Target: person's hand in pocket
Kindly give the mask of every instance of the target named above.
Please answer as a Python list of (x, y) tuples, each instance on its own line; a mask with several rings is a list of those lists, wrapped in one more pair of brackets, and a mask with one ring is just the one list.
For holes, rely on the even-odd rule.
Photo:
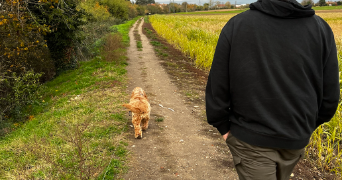
[(223, 135), (223, 140), (224, 138), (225, 142), (230, 132), (229, 130), (229, 132)]

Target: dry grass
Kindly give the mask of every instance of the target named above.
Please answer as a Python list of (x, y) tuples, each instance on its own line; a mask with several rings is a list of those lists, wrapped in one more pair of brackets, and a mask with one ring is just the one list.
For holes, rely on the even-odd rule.
[(124, 163), (127, 155), (126, 146), (123, 133), (127, 130), (127, 120), (124, 115), (126, 111), (121, 106), (126, 100), (125, 86), (126, 82), (126, 57), (124, 56), (126, 44), (122, 43), (122, 37), (117, 34), (107, 35), (103, 48), (100, 51), (102, 56), (96, 56), (93, 60), (81, 63), (78, 69), (64, 73), (44, 85), (41, 90), (43, 95), (30, 109), (30, 118), (27, 122), (17, 125), (16, 129), (4, 137), (0, 137), (0, 179), (110, 179), (119, 178), (120, 174), (124, 173), (127, 169)]
[(115, 61), (117, 62), (121, 61), (121, 56), (124, 55), (125, 51), (125, 47), (123, 43), (122, 42), (122, 37), (120, 34), (116, 33), (117, 34), (111, 34), (106, 37), (105, 42), (105, 43), (102, 50), (102, 54), (107, 62), (111, 62)]
[[(126, 128), (126, 120), (123, 116), (123, 110), (121, 106), (125, 99), (125, 95), (122, 91), (122, 87), (111, 87), (113, 88), (98, 89), (84, 93), (79, 96), (69, 96), (66, 102), (63, 97), (54, 98), (54, 102), (63, 101), (63, 103), (58, 103), (53, 106), (51, 111), (39, 115), (23, 127), (22, 131), (26, 131), (31, 126), (39, 126), (33, 132), (15, 140), (1, 147), (1, 153), (2, 157), (0, 163), (8, 169), (0, 169), (1, 178), (24, 179), (40, 178), (47, 179), (86, 179), (100, 177), (108, 166), (112, 160), (120, 162), (124, 160), (121, 153), (124, 139), (123, 133)], [(117, 168), (117, 171), (123, 171), (125, 168)], [(103, 72), (97, 76), (103, 76)], [(3, 157), (8, 153), (7, 158)]]
[[(332, 172), (334, 172), (341, 177), (342, 167), (342, 107), (341, 100), (342, 94), (340, 96), (340, 102), (334, 117), (329, 122), (324, 124), (317, 129), (316, 130), (311, 137), (310, 142), (306, 149), (306, 156), (311, 160), (312, 164), (320, 169)], [(339, 63), (340, 75), (341, 77), (342, 63), (342, 36), (335, 36), (336, 43), (338, 52), (338, 59)], [(342, 82), (340, 79), (340, 87)], [(337, 30), (336, 25), (334, 30)], [(340, 92), (342, 93), (342, 88)]]
[[(200, 15), (196, 16), (188, 15), (177, 16), (163, 15), (156, 15), (150, 16), (149, 20), (154, 28), (160, 36), (164, 38), (171, 44), (182, 51), (186, 55), (194, 59), (196, 66), (206, 69), (210, 69), (215, 49), (221, 29), (222, 29), (229, 19), (237, 14), (229, 14), (227, 15)], [(341, 37), (342, 33), (342, 21), (341, 19), (342, 13), (316, 13), (320, 16), (325, 20), (326, 20), (331, 27), (336, 37)]]

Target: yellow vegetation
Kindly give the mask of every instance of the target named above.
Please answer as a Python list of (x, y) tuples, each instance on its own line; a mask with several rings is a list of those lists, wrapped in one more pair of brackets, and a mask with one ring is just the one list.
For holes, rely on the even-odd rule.
[(213, 16), (175, 16), (155, 15), (150, 17), (150, 21), (155, 30), (164, 38), (170, 43), (174, 45), (184, 53), (192, 58), (196, 60), (196, 65), (203, 68), (208, 69), (210, 68), (215, 49), (219, 34), (221, 30), (224, 25), (233, 15)]
[(85, 9), (86, 12), (92, 15), (95, 19), (100, 21), (107, 20), (111, 15), (108, 10), (108, 7), (101, 5), (97, 2), (93, 0), (90, 0), (83, 3), (80, 3), (80, 8)]
[[(231, 15), (200, 15), (196, 16), (192, 15), (185, 16), (187, 15), (178, 16), (180, 15), (155, 15), (150, 17), (150, 21), (155, 30), (164, 38), (170, 43), (174, 45), (184, 53), (189, 56), (196, 61), (196, 66), (206, 69), (210, 69), (217, 41), (221, 30), (226, 23), (231, 18), (236, 15), (229, 14)], [(342, 19), (339, 17), (342, 17), (342, 13), (323, 13), (317, 14), (328, 22), (332, 29), (335, 35), (336, 39), (341, 39), (342, 35)]]

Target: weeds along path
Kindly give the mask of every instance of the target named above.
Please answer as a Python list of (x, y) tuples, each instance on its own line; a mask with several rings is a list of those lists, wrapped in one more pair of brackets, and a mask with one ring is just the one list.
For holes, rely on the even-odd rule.
[[(160, 60), (156, 57), (154, 51), (147, 38), (142, 32), (142, 23), (136, 22), (129, 32), (130, 40), (130, 46), (127, 51), (129, 64), (127, 68), (129, 81), (127, 92), (130, 94), (134, 87), (142, 87), (146, 92), (152, 107), (149, 129), (143, 132), (143, 139), (134, 139), (134, 131), (132, 125), (128, 135), (130, 156), (128, 162), (129, 170), (123, 179), (230, 179), (228, 180), (238, 179), (235, 171), (233, 171), (233, 163), (230, 154), (228, 157), (228, 147), (222, 148), (223, 139), (214, 139), (206, 136), (201, 133), (203, 129), (200, 120), (195, 118), (192, 114), (192, 109), (185, 104), (182, 96), (178, 91), (176, 86), (170, 82), (171, 80), (166, 72), (160, 64)], [(136, 26), (142, 42), (142, 47), (139, 52), (134, 36), (134, 31)], [(164, 119), (162, 122), (157, 122), (160, 117)], [(221, 143), (221, 149), (216, 145)], [(131, 117), (129, 117), (129, 124), (131, 124)], [(127, 97), (127, 102), (129, 101), (129, 97)]]

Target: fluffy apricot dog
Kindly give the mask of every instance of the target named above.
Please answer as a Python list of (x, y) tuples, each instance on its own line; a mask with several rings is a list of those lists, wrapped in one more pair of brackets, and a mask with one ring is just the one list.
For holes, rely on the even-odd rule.
[(136, 87), (133, 91), (130, 100), (129, 104), (124, 104), (123, 106), (129, 109), (132, 113), (132, 122), (134, 126), (135, 134), (135, 138), (137, 138), (141, 139), (142, 137), (142, 130), (146, 130), (148, 127), (148, 123), (150, 118), (150, 114), (151, 108), (147, 98), (146, 94), (142, 88), (138, 87)]

